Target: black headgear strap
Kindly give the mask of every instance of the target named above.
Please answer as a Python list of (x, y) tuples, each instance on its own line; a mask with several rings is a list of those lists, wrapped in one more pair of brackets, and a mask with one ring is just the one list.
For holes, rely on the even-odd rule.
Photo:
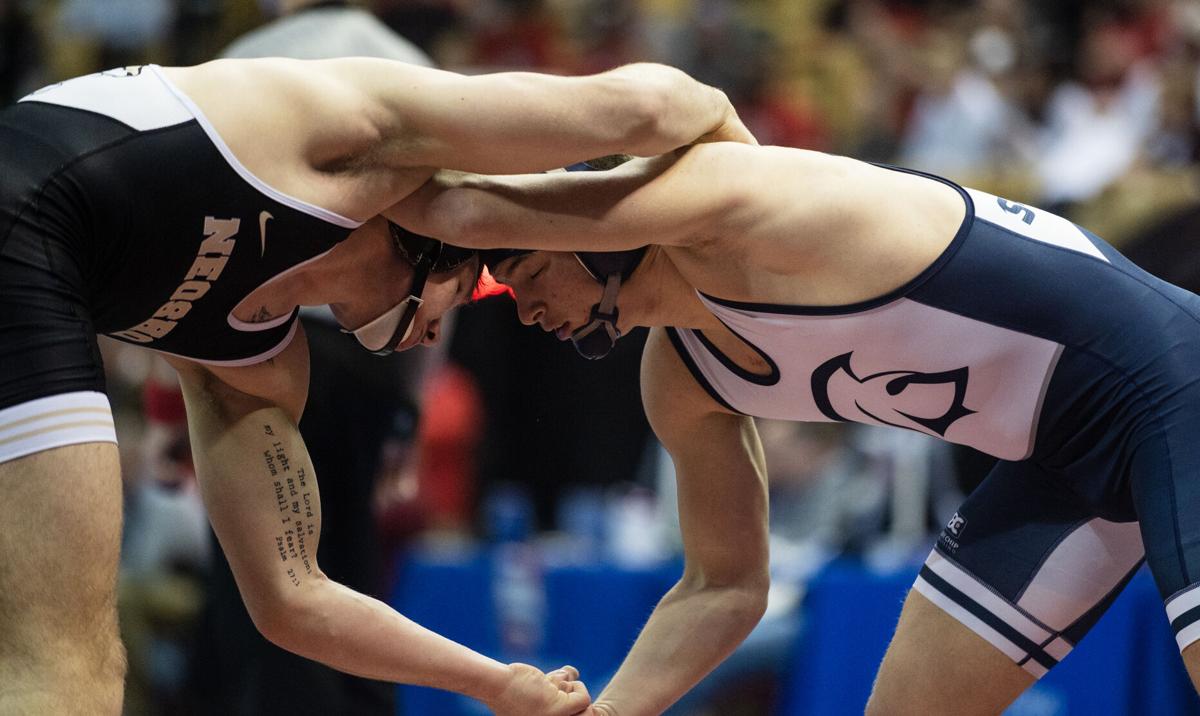
[(643, 248), (619, 252), (577, 252), (576, 257), (592, 277), (604, 286), (601, 300), (591, 308), (588, 324), (572, 332), (571, 341), (579, 354), (588, 360), (597, 360), (609, 354), (622, 334), (618, 327), (619, 309), (617, 305), (618, 295), (623, 282), (629, 278), (640, 263), (647, 250)]
[(616, 302), (621, 282), (619, 275), (613, 273), (607, 279), (601, 301), (592, 307), (588, 324), (572, 333), (570, 338), (577, 352), (586, 359), (597, 360), (608, 355), (622, 334), (617, 326), (619, 311)]

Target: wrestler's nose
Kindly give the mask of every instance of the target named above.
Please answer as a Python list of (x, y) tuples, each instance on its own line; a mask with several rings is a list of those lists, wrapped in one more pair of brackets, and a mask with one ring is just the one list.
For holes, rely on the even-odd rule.
[(526, 303), (518, 299), (518, 314), (522, 323), (526, 325), (532, 325), (538, 322), (545, 314), (545, 306), (541, 304)]

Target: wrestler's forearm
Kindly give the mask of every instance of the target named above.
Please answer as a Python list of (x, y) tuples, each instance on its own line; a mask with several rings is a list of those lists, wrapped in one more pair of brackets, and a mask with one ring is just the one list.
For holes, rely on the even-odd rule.
[(381, 602), (324, 578), (312, 582), (290, 602), (289, 626), (274, 632), (278, 646), (345, 672), (372, 679), (434, 687), (458, 692), (485, 701), (495, 697), (507, 685), (508, 671), (504, 665), (418, 625)]
[(617, 673), (596, 702), (597, 712), (622, 716), (648, 716), (661, 713), (684, 694), (729, 655), (747, 636), (761, 616), (760, 598), (754, 588), (727, 587), (690, 589), (681, 583), (665, 596), (654, 611)]

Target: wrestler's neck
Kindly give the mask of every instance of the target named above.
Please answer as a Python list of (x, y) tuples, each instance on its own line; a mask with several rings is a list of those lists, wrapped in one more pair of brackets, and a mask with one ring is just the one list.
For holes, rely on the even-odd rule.
[(332, 305), (358, 300), (372, 292), (394, 291), (396, 285), (408, 279), (396, 274), (410, 268), (394, 256), (391, 246), (381, 241), (373, 233), (356, 232), (317, 259), (301, 264), (256, 292), (267, 288), (272, 289), (268, 298), (271, 307), (285, 313), (297, 306), (311, 306)]
[(719, 321), (700, 301), (693, 286), (683, 277), (674, 263), (661, 247), (652, 246), (635, 272), (622, 287), (618, 299), (619, 316), (618, 325), (623, 334), (637, 327), (663, 327), (668, 326), (680, 328), (711, 329), (720, 325)]
[(376, 237), (352, 237), (309, 266), (304, 279), (306, 292), (299, 305), (330, 305), (353, 301), (361, 301), (364, 295), (383, 296), (401, 298), (401, 291), (411, 280), (412, 267), (399, 258), (390, 244), (369, 240)]

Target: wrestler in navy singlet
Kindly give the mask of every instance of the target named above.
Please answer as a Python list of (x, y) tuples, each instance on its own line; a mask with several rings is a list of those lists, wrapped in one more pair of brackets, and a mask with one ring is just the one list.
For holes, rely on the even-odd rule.
[(1146, 274), (1094, 235), (1050, 213), (946, 182), (961, 192), (968, 209), (959, 232), (938, 260), (905, 286), (877, 299), (849, 306), (813, 307), (744, 303), (700, 295), (707, 308), (763, 357), (772, 370), (766, 376), (749, 373), (721, 354), (701, 331), (669, 329), (670, 338), (698, 382), (723, 406), (746, 415), (794, 420), (847, 421), (904, 427), (977, 448), (1002, 460), (943, 532), (915, 588), (1038, 676), (1059, 661), (1092, 625), (1143, 559), (1143, 548), (1163, 596), (1181, 649), (1200, 635), (1200, 527), (1200, 343), (1200, 297)]
[(163, 352), (213, 364), (236, 365), (263, 361), (284, 348), (297, 328), (294, 314), (253, 325), (232, 318), (233, 308), (254, 289), (279, 274), (329, 250), (358, 226), (358, 222), (283, 194), (256, 178), (236, 159), (198, 108), (153, 65), (114, 70), (66, 81), (37, 91), (0, 113), (0, 321), (0, 410), (34, 399), (75, 391), (104, 392), (103, 379), (94, 337), (97, 332)]

